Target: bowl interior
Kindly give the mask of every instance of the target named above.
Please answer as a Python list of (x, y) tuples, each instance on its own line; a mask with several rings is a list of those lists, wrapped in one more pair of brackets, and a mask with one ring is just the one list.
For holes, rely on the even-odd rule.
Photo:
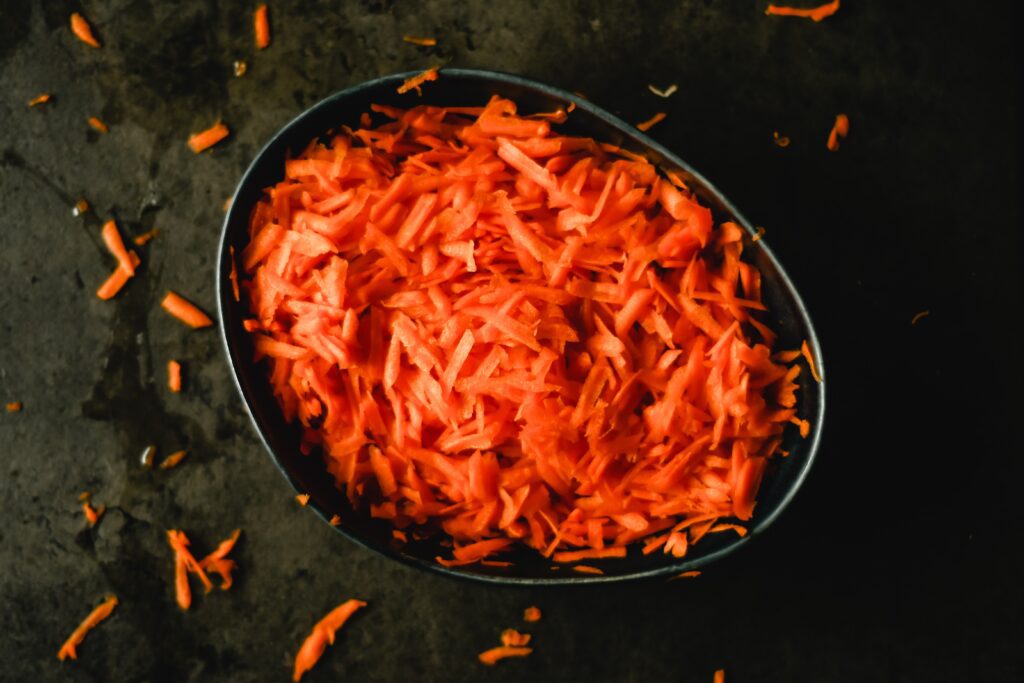
[(748, 232), (743, 256), (762, 272), (764, 301), (769, 310), (763, 320), (779, 334), (778, 348), (796, 348), (806, 339), (823, 371), (819, 344), (807, 312), (788, 277), (763, 240), (749, 242), (755, 230), (715, 188), (680, 159), (631, 126), (582, 99), (558, 89), (515, 76), (474, 70), (444, 69), (438, 81), (424, 85), (422, 98), (413, 93), (397, 94), (397, 86), (412, 73), (393, 75), (365, 83), (327, 97), (282, 128), (257, 155), (239, 184), (224, 224), (217, 277), (218, 302), (222, 334), (238, 388), (255, 426), (274, 462), (297, 491), (310, 494), (310, 506), (326, 520), (337, 514), (343, 520), (338, 530), (354, 541), (401, 561), (454, 576), (504, 583), (588, 583), (667, 574), (693, 569), (737, 548), (764, 530), (786, 505), (803, 480), (814, 457), (823, 425), (825, 386), (800, 373), (799, 416), (812, 422), (812, 431), (805, 440), (789, 428), (783, 446), (791, 455), (773, 458), (764, 478), (753, 518), (746, 525), (751, 533), (741, 539), (732, 534), (710, 534), (690, 548), (686, 558), (676, 559), (657, 553), (645, 557), (633, 547), (626, 558), (586, 562), (603, 570), (605, 575), (581, 575), (564, 566), (559, 568), (526, 546), (502, 555), (513, 566), (504, 568), (471, 565), (446, 569), (434, 561), (436, 555), (450, 556), (450, 551), (433, 538), (401, 544), (393, 539), (390, 524), (353, 509), (346, 497), (336, 489), (318, 454), (304, 456), (298, 451), (299, 427), (285, 422), (270, 389), (264, 365), (254, 363), (252, 342), (241, 323), (248, 314), (244, 301), (238, 304), (231, 295), (229, 246), (240, 254), (248, 242), (248, 216), (263, 190), (283, 178), (284, 161), (307, 146), (309, 141), (343, 125), (358, 126), (359, 117), (374, 103), (405, 107), (426, 104), (453, 106), (483, 105), (494, 94), (515, 100), (521, 113), (549, 111), (575, 103), (575, 111), (557, 129), (571, 134), (589, 136), (644, 155), (659, 167), (679, 173), (719, 220), (734, 220)]

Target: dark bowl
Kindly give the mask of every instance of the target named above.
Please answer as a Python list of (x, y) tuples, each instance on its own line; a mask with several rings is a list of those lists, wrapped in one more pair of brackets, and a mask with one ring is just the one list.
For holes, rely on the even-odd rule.
[[(255, 157), (239, 183), (224, 224), (218, 258), (217, 297), (222, 336), (238, 390), (261, 439), (274, 462), (296, 491), (310, 494), (309, 507), (326, 521), (337, 513), (343, 521), (336, 530), (353, 541), (403, 563), (447, 575), (491, 583), (529, 585), (599, 583), (660, 576), (696, 569), (735, 550), (763, 533), (787, 505), (807, 475), (820, 442), (825, 408), (825, 386), (801, 372), (799, 416), (810, 421), (813, 429), (806, 439), (788, 428), (783, 446), (791, 455), (773, 458), (765, 475), (747, 537), (713, 533), (691, 547), (685, 558), (677, 559), (658, 553), (645, 556), (632, 546), (626, 558), (586, 562), (603, 570), (603, 575), (579, 575), (566, 566), (554, 569), (551, 561), (523, 546), (503, 555), (514, 564), (508, 568), (467, 565), (448, 569), (434, 562), (437, 555), (450, 556), (450, 549), (440, 546), (438, 537), (399, 545), (392, 537), (390, 524), (353, 509), (346, 497), (337, 489), (318, 455), (303, 456), (299, 451), (299, 430), (295, 424), (287, 424), (272, 394), (263, 365), (254, 363), (251, 336), (242, 329), (247, 308), (234, 300), (229, 280), (230, 264), (229, 247), (240, 253), (247, 243), (249, 214), (264, 189), (282, 179), (285, 158), (302, 150), (312, 140), (343, 124), (357, 126), (360, 115), (376, 103), (407, 107), (425, 103), (450, 106), (482, 105), (494, 94), (513, 99), (523, 113), (549, 111), (575, 104), (575, 110), (558, 129), (608, 142), (645, 156), (661, 168), (676, 171), (715, 215), (716, 221), (733, 220), (753, 236), (754, 228), (715, 187), (675, 155), (633, 127), (591, 103), (563, 90), (514, 75), (470, 69), (443, 69), (438, 81), (425, 84), (422, 98), (413, 93), (398, 95), (395, 89), (414, 73), (401, 73), (372, 80), (338, 92), (311, 107), (278, 131)], [(825, 371), (818, 340), (806, 309), (793, 284), (763, 239), (753, 243), (747, 238), (744, 256), (762, 271), (763, 295), (769, 310), (767, 322), (778, 332), (780, 348), (795, 348), (807, 339), (821, 373)]]

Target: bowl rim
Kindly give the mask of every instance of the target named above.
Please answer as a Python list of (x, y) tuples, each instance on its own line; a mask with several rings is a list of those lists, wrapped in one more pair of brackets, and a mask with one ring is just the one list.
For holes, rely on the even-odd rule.
[[(788, 506), (807, 478), (818, 453), (825, 423), (826, 389), (825, 365), (818, 336), (807, 307), (784, 267), (763, 238), (758, 246), (774, 266), (806, 329), (807, 341), (819, 373), (817, 410), (811, 425), (811, 432), (803, 442), (806, 453), (805, 460), (775, 507), (764, 517), (753, 516), (747, 524), (748, 533), (707, 554), (629, 573), (602, 575), (570, 575), (543, 577), (522, 577), (474, 573), (409, 556), (385, 547), (379, 547), (346, 530), (342, 525), (332, 525), (326, 512), (311, 498), (308, 505), (328, 526), (358, 545), (403, 564), (446, 576), (473, 582), (509, 586), (555, 586), (605, 584), (657, 578), (703, 567), (733, 553), (769, 528)], [(526, 77), (493, 70), (466, 68), (438, 68), (441, 78), (489, 81), (531, 90), (572, 103), (579, 109), (611, 126), (695, 178), (751, 237), (756, 234), (755, 228), (714, 184), (668, 148), (605, 109), (571, 92)], [(297, 494), (301, 491), (270, 442), (264, 427), (256, 417), (250, 397), (242, 387), (238, 366), (244, 361), (236, 356), (230, 343), (225, 314), (230, 288), (224, 266), (228, 258), (229, 230), (241, 208), (233, 200), (224, 216), (218, 246), (215, 279), (215, 292), (220, 340), (230, 367), (232, 381), (263, 447), (276, 467)], [(278, 141), (306, 119), (333, 107), (338, 102), (363, 91), (398, 85), (423, 71), (405, 71), (377, 77), (334, 92), (304, 110), (277, 130), (256, 153), (241, 176), (232, 196), (237, 198), (264, 161), (264, 157)]]

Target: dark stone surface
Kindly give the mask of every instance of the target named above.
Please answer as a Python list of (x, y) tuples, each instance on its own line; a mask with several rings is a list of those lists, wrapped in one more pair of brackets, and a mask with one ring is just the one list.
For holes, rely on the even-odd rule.
[[(370, 681), (571, 680), (708, 681), (716, 667), (726, 667), (730, 681), (1021, 681), (1022, 552), (1015, 520), (1021, 468), (1010, 438), (1019, 406), (1020, 346), (1009, 333), (1020, 308), (1021, 155), (1017, 15), (1008, 4), (846, 2), (838, 15), (821, 23), (764, 17), (760, 1), (644, 3), (590, 2), (271, 2), (273, 45), (255, 55), (247, 4), (5, 0), (0, 15), (0, 401), (24, 400), (24, 412), (0, 415), (0, 680), (287, 681), (293, 654), (314, 620), (347, 596), (370, 601), (307, 679)], [(564, 590), (516, 590), (466, 584), (403, 568), (348, 543), (292, 501), (288, 487), (259, 447), (235, 396), (215, 331), (190, 332), (158, 310), (159, 297), (170, 287), (213, 309), (213, 263), (224, 199), (263, 140), (316, 99), (372, 76), (439, 63), (514, 71), (578, 91), (632, 121), (668, 111), (653, 134), (700, 169), (758, 224), (803, 291), (821, 334), (831, 382), (830, 413), (823, 451), (804, 491), (765, 538), (692, 581)], [(238, 525), (246, 531), (235, 555), (241, 567), (234, 590), (198, 597), (187, 614), (174, 606), (166, 527), (186, 528), (199, 550), (208, 549)], [(112, 216), (132, 235), (158, 225), (161, 235), (144, 249), (143, 271), (114, 302), (100, 302), (92, 293), (113, 266), (98, 238), (99, 219)], [(532, 657), (485, 670), (475, 659), (531, 603), (544, 609)], [(77, 663), (58, 663), (53, 655), (72, 627), (109, 591), (123, 600), (114, 617), (85, 641)], [(231, 124), (232, 137), (209, 155), (193, 156), (183, 140), (220, 118)], [(143, 471), (136, 459), (149, 442), (165, 453), (187, 446), (193, 453), (176, 471)], [(71, 38), (66, 18), (78, 8), (91, 19), (105, 48), (92, 51)], [(96, 529), (86, 529), (75, 497), (87, 488), (109, 511)], [(850, 114), (852, 135), (835, 155), (823, 143), (838, 110)], [(173, 356), (186, 362), (186, 391), (174, 396), (164, 388), (164, 363)], [(403, 34), (437, 36), (437, 49), (400, 42)], [(29, 111), (24, 102), (43, 90), (56, 95), (51, 104)], [(645, 84), (680, 86), (667, 102), (649, 94)], [(87, 196), (96, 213), (74, 219), (69, 206)], [(109, 135), (95, 134), (84, 121), (95, 114), (111, 125)], [(773, 129), (793, 138), (787, 150), (772, 145)], [(230, 74), (236, 58), (250, 62), (243, 79)]]

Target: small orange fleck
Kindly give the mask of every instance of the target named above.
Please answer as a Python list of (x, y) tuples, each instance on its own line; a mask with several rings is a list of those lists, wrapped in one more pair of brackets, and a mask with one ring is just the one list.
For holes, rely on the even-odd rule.
[(535, 606), (530, 606), (524, 610), (523, 620), (527, 622), (539, 622), (542, 616), (541, 610)]
[(88, 120), (89, 125), (94, 129), (101, 133), (106, 133), (109, 131), (109, 127), (102, 121), (96, 117), (90, 117)]
[(773, 140), (776, 145), (781, 148), (786, 148), (792, 143), (789, 137), (780, 135), (778, 131), (773, 131)]
[(10, 413), (19, 412), (22, 410), (23, 406), (22, 402), (18, 401), (15, 401), (6, 403), (6, 410)]
[(336, 514), (331, 517), (329, 521), (330, 525), (335, 526), (339, 526), (341, 523), (341, 517)]
[(51, 95), (48, 93), (42, 93), (28, 101), (28, 106), (31, 107), (36, 107), (36, 106), (47, 102), (51, 99)]
[(437, 40), (433, 38), (408, 36), (403, 36), (403, 41), (416, 45), (428, 47), (437, 45)]
[(834, 124), (828, 136), (827, 147), (830, 151), (837, 151), (839, 148), (839, 138), (846, 138), (849, 131), (849, 118), (844, 114), (837, 114)]
[(310, 498), (309, 494), (298, 494), (295, 498), (301, 506), (306, 506), (308, 503)]

